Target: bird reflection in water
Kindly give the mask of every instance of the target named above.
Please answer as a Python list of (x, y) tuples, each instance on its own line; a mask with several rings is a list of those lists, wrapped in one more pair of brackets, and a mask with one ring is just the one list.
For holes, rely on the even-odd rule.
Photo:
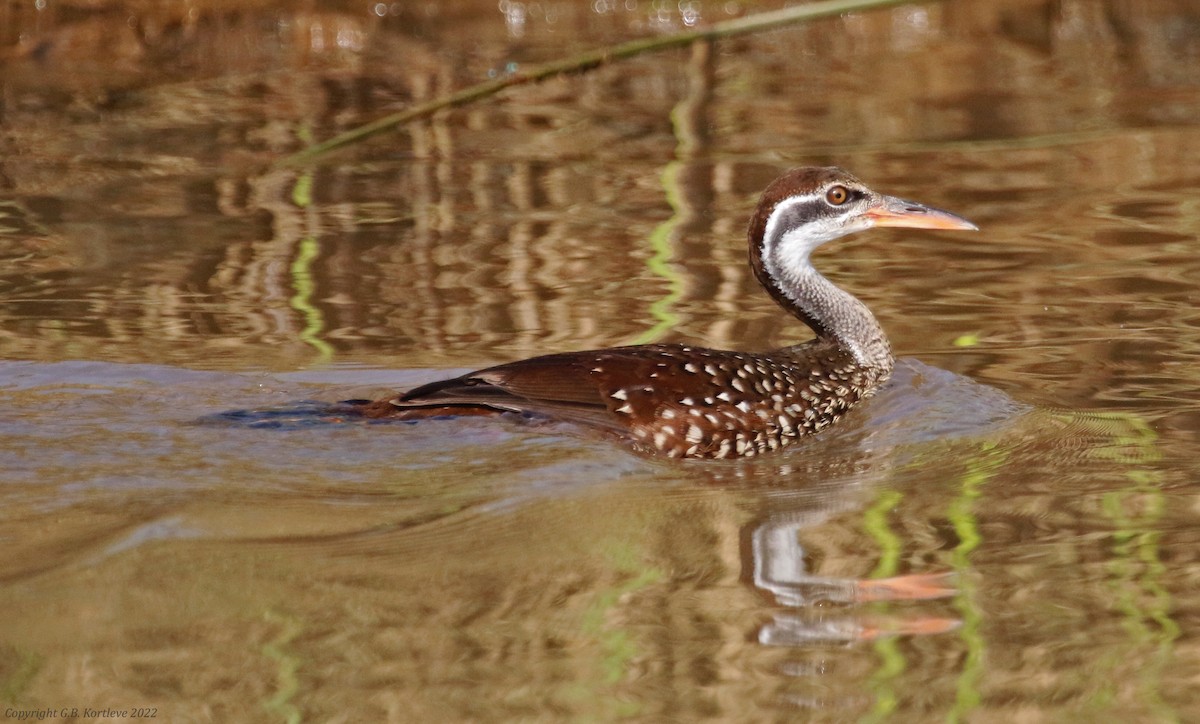
[[(956, 596), (952, 573), (923, 573), (880, 579), (861, 580), (813, 575), (807, 569), (800, 533), (807, 522), (786, 516), (761, 522), (752, 532), (753, 582), (757, 588), (770, 594), (782, 610), (772, 613), (772, 621), (759, 628), (758, 639), (761, 644), (779, 646), (800, 646), (817, 643), (850, 643), (868, 641), (885, 635), (913, 635), (945, 633), (958, 627), (959, 620), (913, 612), (902, 615), (883, 616), (870, 614), (830, 616), (828, 604), (853, 605), (867, 602), (940, 599)], [(822, 610), (820, 615), (811, 615), (813, 610)]]

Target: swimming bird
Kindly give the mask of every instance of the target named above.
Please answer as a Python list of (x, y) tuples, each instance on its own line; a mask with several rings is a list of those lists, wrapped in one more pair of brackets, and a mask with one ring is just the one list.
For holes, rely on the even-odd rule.
[(750, 221), (748, 232), (750, 265), (760, 283), (779, 305), (809, 326), (817, 336), (805, 343), (761, 353), (720, 350), (680, 344), (652, 344), (550, 354), (499, 365), (419, 386), (396, 396), (374, 401), (349, 401), (348, 407), (367, 417), (411, 420), (435, 416), (510, 413), (575, 423), (623, 439), (642, 452), (671, 457), (723, 459), (749, 457), (776, 450), (833, 425), (857, 403), (875, 392), (890, 377), (895, 361), (884, 330), (865, 304), (824, 277), (811, 265), (811, 253), (825, 243), (875, 226), (976, 231), (976, 225), (950, 212), (875, 192), (849, 173), (837, 167), (807, 167), (790, 170), (766, 188)]

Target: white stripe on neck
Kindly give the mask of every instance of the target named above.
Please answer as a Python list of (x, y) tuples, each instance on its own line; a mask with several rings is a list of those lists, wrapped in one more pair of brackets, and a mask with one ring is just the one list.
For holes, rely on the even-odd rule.
[[(817, 271), (811, 263), (810, 254), (822, 244), (870, 225), (857, 226), (845, 224), (847, 215), (819, 216), (800, 226), (784, 230), (779, 228), (798, 206), (823, 199), (823, 193), (789, 197), (777, 204), (768, 219), (764, 229), (761, 258), (766, 272), (783, 294), (807, 316), (822, 326), (864, 366), (879, 366), (886, 363), (877, 349), (867, 349), (863, 343), (875, 346), (873, 337), (885, 339), (882, 330), (868, 308), (854, 296), (836, 286)], [(890, 352), (885, 350), (881, 355), (890, 359)]]

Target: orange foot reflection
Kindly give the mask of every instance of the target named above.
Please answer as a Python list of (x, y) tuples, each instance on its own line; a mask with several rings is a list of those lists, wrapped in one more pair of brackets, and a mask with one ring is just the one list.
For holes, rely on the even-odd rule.
[(855, 582), (855, 600), (860, 602), (902, 600), (924, 600), (950, 597), (956, 594), (956, 589), (952, 585), (954, 574), (950, 572), (914, 574), (884, 579), (861, 580)]

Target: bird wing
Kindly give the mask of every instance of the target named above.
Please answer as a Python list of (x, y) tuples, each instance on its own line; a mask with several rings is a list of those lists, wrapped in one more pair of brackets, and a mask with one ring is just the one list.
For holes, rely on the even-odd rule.
[(599, 352), (577, 352), (541, 356), (487, 368), (455, 378), (433, 382), (413, 389), (392, 400), (391, 404), (400, 409), (448, 407), (483, 408), (548, 416), (594, 426), (621, 430), (625, 428), (610, 414), (606, 390), (609, 385), (596, 370)]
[[(648, 345), (545, 355), (488, 368), (421, 386), (387, 402), (401, 415), (437, 410), (437, 414), (488, 410), (525, 413), (568, 421), (620, 433), (628, 433), (632, 427), (655, 426), (661, 409), (674, 408), (680, 415), (702, 400), (711, 405), (714, 397), (729, 401), (729, 392), (748, 391), (737, 378), (752, 371), (765, 375), (780, 364), (764, 356), (675, 345)], [(810, 344), (779, 351), (794, 365), (796, 359), (818, 356), (822, 348)], [(752, 416), (747, 424), (761, 424), (761, 419)]]

